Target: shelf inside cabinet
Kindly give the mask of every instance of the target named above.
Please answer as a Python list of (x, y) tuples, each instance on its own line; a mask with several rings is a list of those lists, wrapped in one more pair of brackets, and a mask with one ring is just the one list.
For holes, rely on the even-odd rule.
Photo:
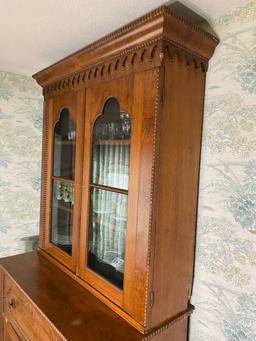
[(74, 140), (66, 140), (64, 141), (56, 141), (54, 142), (58, 145), (74, 145), (76, 141)]
[(107, 186), (99, 184), (98, 184), (93, 183), (89, 185), (90, 188), (94, 188), (99, 190), (106, 191), (128, 195), (128, 190), (120, 188)]
[(73, 183), (74, 185), (74, 180), (62, 177), (56, 176), (52, 176), (52, 179), (55, 180), (68, 183)]
[(98, 145), (130, 145), (130, 140), (99, 140), (95, 143)]
[(54, 204), (55, 207), (62, 210), (67, 212), (72, 213), (72, 208), (69, 208), (64, 206), (60, 204)]

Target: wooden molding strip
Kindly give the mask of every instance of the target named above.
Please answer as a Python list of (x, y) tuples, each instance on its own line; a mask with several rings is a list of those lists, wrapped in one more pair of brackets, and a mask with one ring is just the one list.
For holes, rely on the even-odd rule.
[(164, 322), (164, 323), (157, 327), (152, 331), (144, 338), (143, 337), (143, 341), (147, 341), (152, 339), (152, 338), (168, 329), (178, 322), (182, 320), (187, 319), (193, 312), (195, 308), (194, 307), (191, 303), (188, 308), (184, 311), (176, 315), (176, 316), (169, 320)]
[(152, 244), (153, 246), (153, 239), (152, 239), (154, 235), (153, 230), (154, 226), (153, 217), (154, 197), (154, 193), (155, 187), (154, 187), (156, 171), (157, 161), (158, 148), (157, 141), (157, 137), (159, 121), (160, 103), (160, 82), (162, 82), (160, 69), (158, 69), (156, 90), (155, 96), (154, 117), (154, 125), (153, 148), (153, 155), (152, 159), (153, 165), (151, 172), (151, 182), (150, 205), (149, 229), (148, 233), (149, 235), (148, 239), (147, 254), (146, 282), (146, 286), (145, 290), (146, 292), (145, 297), (146, 295), (144, 310), (144, 328), (148, 329), (147, 328), (149, 323), (148, 318), (148, 313), (150, 302), (150, 294), (149, 289), (152, 275), (150, 271), (151, 267), (153, 258), (152, 252), (153, 252)]
[(153, 68), (161, 65), (162, 60), (161, 49), (161, 43), (159, 39), (157, 39), (125, 51), (119, 54), (107, 59), (101, 63), (89, 66), (89, 67), (82, 69), (78, 72), (72, 73), (66, 77), (57, 79), (50, 83), (43, 86), (43, 95), (46, 97), (52, 97), (75, 88), (76, 89), (87, 87), (106, 81), (123, 77), (131, 73)]
[(124, 52), (99, 64), (90, 66), (86, 69), (83, 69), (64, 78), (59, 79), (43, 87), (43, 93), (46, 98), (50, 98), (71, 90), (76, 90), (114, 79), (124, 77), (130, 73), (155, 68), (161, 66), (163, 59), (167, 58), (171, 61), (176, 58), (182, 64), (184, 63), (188, 66), (193, 67), (197, 70), (201, 69), (201, 71), (206, 72), (208, 65), (208, 61), (205, 59), (192, 54), (185, 50), (172, 44), (168, 39), (164, 41), (157, 39)]
[(196, 54), (184, 49), (183, 47), (176, 44), (170, 39), (165, 37), (164, 40), (164, 48), (163, 46), (165, 57), (167, 58), (171, 61), (177, 58), (181, 64), (185, 63), (188, 66), (194, 66), (195, 70), (201, 69), (202, 72), (206, 72), (208, 69), (208, 60)]
[(47, 165), (49, 161), (48, 158), (49, 154), (48, 151), (49, 147), (48, 145), (49, 141), (48, 137), (49, 131), (48, 133), (49, 121), (49, 105), (48, 101), (44, 102), (43, 126), (43, 131), (44, 133), (42, 139), (42, 155), (41, 178), (41, 188), (40, 211), (40, 242), (39, 240), (40, 247), (44, 247), (45, 243), (45, 239), (46, 213), (46, 208), (47, 192), (46, 188), (47, 180)]

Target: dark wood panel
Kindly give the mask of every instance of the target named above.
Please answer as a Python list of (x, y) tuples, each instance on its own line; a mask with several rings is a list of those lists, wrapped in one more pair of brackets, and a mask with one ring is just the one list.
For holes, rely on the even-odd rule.
[(148, 284), (149, 268), (149, 253), (151, 233), (152, 190), (153, 186), (152, 178), (153, 174), (155, 131), (155, 121), (158, 109), (157, 104), (159, 88), (159, 70), (155, 69), (136, 74), (134, 80), (133, 108), (134, 118), (134, 126), (131, 144), (131, 173), (129, 185), (129, 205), (128, 212), (129, 216), (128, 220), (130, 229), (127, 235), (126, 252), (127, 250), (125, 269), (125, 285), (124, 306), (125, 310), (146, 328), (147, 311), (147, 307), (150, 294), (150, 289)]
[(197, 201), (200, 149), (204, 92), (205, 73), (191, 66), (183, 67), (177, 59), (171, 61), (167, 60), (165, 64), (165, 99), (161, 116), (160, 133), (159, 166), (156, 176), (155, 219), (154, 277), (153, 284), (155, 295), (155, 303), (152, 310), (152, 320), (151, 325), (153, 326), (187, 308), (191, 293), (196, 223)]

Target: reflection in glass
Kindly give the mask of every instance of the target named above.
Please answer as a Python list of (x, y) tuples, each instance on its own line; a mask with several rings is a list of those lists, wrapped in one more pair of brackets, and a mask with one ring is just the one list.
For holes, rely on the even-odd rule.
[(93, 137), (91, 188), (89, 229), (88, 266), (94, 271), (121, 289), (123, 288), (124, 267), (125, 253), (125, 243), (127, 216), (128, 196), (127, 196), (129, 172), (131, 122), (128, 114), (120, 111), (119, 102), (113, 97), (107, 100), (102, 114), (96, 121), (94, 126)]
[(53, 170), (53, 175), (56, 176), (68, 179), (74, 179), (75, 155), (75, 138), (76, 138), (74, 122), (69, 118), (69, 113), (68, 109), (64, 108), (61, 112), (59, 121), (57, 123), (54, 130), (54, 147)]
[(71, 255), (72, 253), (72, 218), (73, 214), (74, 194), (74, 188), (73, 183), (55, 180), (53, 180), (52, 203), (52, 208), (51, 231), (51, 242), (59, 248), (65, 252)]
[(96, 189), (95, 188), (91, 190), (90, 220), (89, 241), (89, 245), (88, 264), (90, 268), (120, 288), (124, 287), (123, 286), (124, 261), (125, 253), (125, 239), (127, 215), (127, 195)]
[(93, 141), (93, 159), (92, 166), (93, 170), (92, 175), (92, 183), (128, 190), (129, 161), (130, 157), (130, 145), (131, 123), (128, 113), (120, 112), (119, 103), (115, 98), (110, 98), (105, 105), (103, 113), (96, 121), (94, 126)]

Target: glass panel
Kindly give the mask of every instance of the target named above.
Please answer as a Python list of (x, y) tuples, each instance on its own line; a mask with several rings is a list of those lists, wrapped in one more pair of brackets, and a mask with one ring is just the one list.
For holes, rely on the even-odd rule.
[(66, 108), (61, 111), (60, 119), (56, 125), (54, 131), (54, 147), (53, 170), (53, 175), (56, 176), (68, 179), (74, 179), (75, 157), (75, 136), (76, 138), (74, 122), (69, 118), (69, 112)]
[(73, 215), (74, 195), (74, 188), (73, 183), (56, 180), (53, 180), (52, 203), (52, 208), (51, 231), (51, 242), (61, 249), (67, 253), (71, 255), (72, 251), (72, 219)]
[(127, 215), (127, 195), (93, 188), (91, 194), (89, 240), (88, 266), (102, 276), (120, 288), (123, 288), (124, 258), (125, 256), (125, 239)]
[(115, 98), (110, 98), (105, 105), (103, 113), (95, 122), (93, 136), (93, 162), (92, 166), (93, 170), (92, 175), (92, 183), (97, 184), (128, 190), (129, 161), (130, 157), (130, 146), (131, 124), (128, 113), (120, 112), (119, 103)]

